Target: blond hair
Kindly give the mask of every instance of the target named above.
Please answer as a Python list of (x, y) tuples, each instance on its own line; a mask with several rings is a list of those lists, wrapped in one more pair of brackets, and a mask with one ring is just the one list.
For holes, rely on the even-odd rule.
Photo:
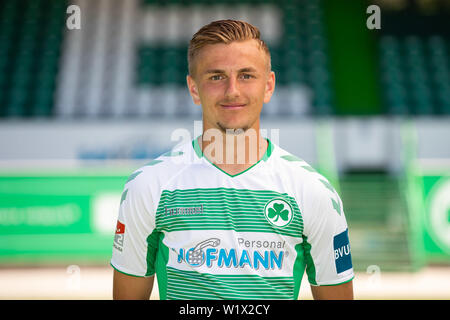
[(198, 53), (204, 46), (212, 44), (228, 44), (234, 41), (244, 41), (253, 39), (257, 41), (261, 49), (268, 55), (269, 69), (270, 71), (270, 53), (267, 45), (260, 37), (260, 32), (258, 28), (246, 22), (237, 20), (229, 20), (222, 20), (214, 21), (204, 26), (197, 32), (193, 36), (189, 44), (188, 51), (188, 63), (189, 73), (192, 77), (194, 69), (194, 60)]

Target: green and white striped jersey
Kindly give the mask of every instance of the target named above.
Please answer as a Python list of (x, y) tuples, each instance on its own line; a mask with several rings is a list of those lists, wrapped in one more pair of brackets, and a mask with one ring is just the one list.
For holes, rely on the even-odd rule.
[(297, 299), (302, 277), (306, 269), (309, 282), (313, 285), (336, 285), (352, 280), (353, 275), (347, 224), (344, 214), (341, 199), (328, 181), (305, 162), (270, 142), (263, 158), (244, 172), (233, 176), (221, 170), (204, 157), (196, 139), (190, 143), (184, 144), (161, 156), (134, 172), (126, 182), (121, 201), (111, 263), (116, 270), (126, 274), (141, 277), (151, 276), (156, 273), (161, 299)]

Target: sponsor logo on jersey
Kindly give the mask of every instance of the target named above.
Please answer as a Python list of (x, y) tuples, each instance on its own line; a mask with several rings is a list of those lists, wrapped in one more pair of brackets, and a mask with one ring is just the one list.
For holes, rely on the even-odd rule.
[(114, 240), (114, 248), (122, 252), (123, 248), (124, 238), (125, 229), (125, 225), (119, 221), (117, 221), (117, 223)]
[(265, 217), (269, 223), (276, 227), (284, 227), (288, 225), (292, 221), (293, 215), (293, 211), (290, 203), (285, 200), (280, 198), (270, 200), (265, 206), (264, 209), (264, 213)]
[(202, 205), (195, 207), (179, 207), (171, 208), (165, 207), (164, 212), (164, 214), (169, 216), (182, 215), (192, 215), (203, 214), (204, 210), (203, 209), (203, 203)]
[(348, 270), (352, 268), (352, 264), (350, 248), (348, 233), (348, 228), (345, 231), (335, 236), (334, 237), (333, 241), (335, 261), (336, 269), (338, 274)]
[[(284, 248), (285, 241), (253, 241), (255, 246), (264, 250), (237, 249), (235, 248), (220, 248), (221, 240), (217, 238), (209, 238), (197, 244), (195, 247), (187, 249), (182, 248), (178, 250), (171, 249), (178, 253), (177, 263), (186, 263), (193, 267), (199, 267), (204, 265), (209, 268), (215, 267), (224, 268), (241, 268), (248, 267), (257, 270), (261, 268), (268, 270), (271, 269), (282, 269), (284, 257), (287, 253), (283, 250), (275, 250), (275, 248)], [(247, 247), (245, 239), (239, 239), (239, 247)], [(274, 249), (268, 250), (263, 249), (271, 247)]]

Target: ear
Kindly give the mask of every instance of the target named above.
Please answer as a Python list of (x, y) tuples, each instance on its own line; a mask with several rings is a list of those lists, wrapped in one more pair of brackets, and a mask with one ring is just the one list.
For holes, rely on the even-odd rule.
[(197, 105), (200, 105), (201, 103), (197, 85), (193, 77), (189, 75), (187, 75), (186, 79), (188, 88), (194, 103)]
[(264, 103), (269, 103), (270, 101), (275, 88), (275, 73), (272, 71), (271, 70), (267, 78), (265, 89), (264, 99)]

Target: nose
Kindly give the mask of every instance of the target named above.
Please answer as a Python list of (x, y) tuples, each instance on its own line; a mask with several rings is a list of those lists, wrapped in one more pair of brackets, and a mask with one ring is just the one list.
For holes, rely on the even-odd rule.
[(231, 100), (236, 98), (239, 97), (240, 93), (239, 92), (239, 88), (237, 79), (233, 77), (229, 77), (228, 82), (227, 80), (225, 95), (227, 99)]

